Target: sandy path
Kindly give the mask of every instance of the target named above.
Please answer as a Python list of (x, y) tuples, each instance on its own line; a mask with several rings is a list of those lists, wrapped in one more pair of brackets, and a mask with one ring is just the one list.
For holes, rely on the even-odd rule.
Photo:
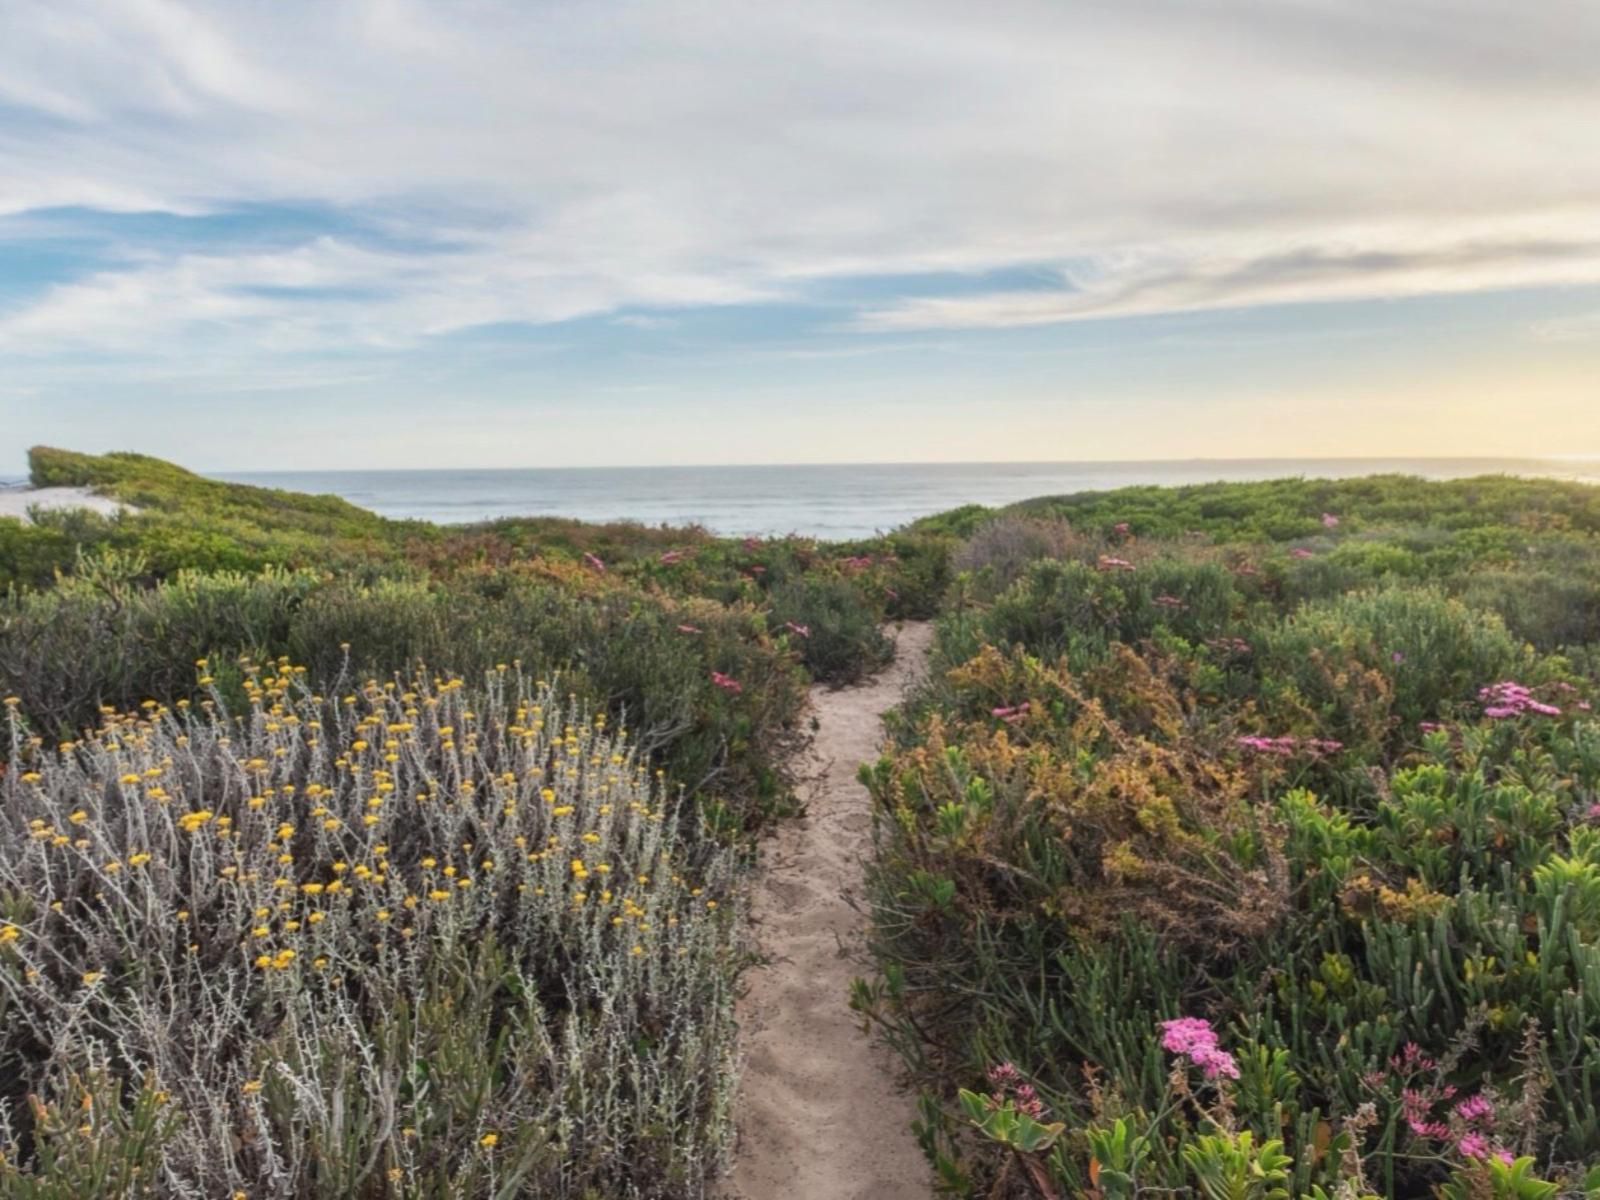
[(896, 1065), (881, 1048), (871, 1045), (848, 1007), (848, 983), (863, 970), (846, 954), (860, 943), (865, 919), (846, 902), (845, 893), (860, 890), (862, 857), (869, 851), (870, 801), (856, 777), (859, 764), (876, 757), (882, 735), (880, 714), (897, 703), (907, 683), (923, 670), (932, 627), (908, 624), (899, 635), (895, 664), (866, 685), (837, 691), (814, 688), (811, 702), (819, 725), (805, 774), (814, 777), (804, 818), (785, 823), (766, 850), (763, 871), (754, 885), (753, 910), (757, 938), (770, 963), (753, 971), (741, 1009), (746, 1063), (738, 1104), (739, 1144), (725, 1194), (740, 1200), (927, 1200), (931, 1192), (929, 1169), (909, 1130), (915, 1112), (912, 1098), (895, 1088)]

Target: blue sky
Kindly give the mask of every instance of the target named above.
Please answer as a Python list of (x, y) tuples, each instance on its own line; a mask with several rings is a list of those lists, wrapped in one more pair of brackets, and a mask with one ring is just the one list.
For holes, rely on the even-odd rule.
[(145, 450), (205, 468), (1470, 454), (1600, 454), (1600, 12), (1587, 0), (1550, 0), (1512, 14), (1500, 0), (1187, 0), (814, 3), (310, 0), (17, 0), (0, 7), (0, 475), (17, 470), (28, 443)]

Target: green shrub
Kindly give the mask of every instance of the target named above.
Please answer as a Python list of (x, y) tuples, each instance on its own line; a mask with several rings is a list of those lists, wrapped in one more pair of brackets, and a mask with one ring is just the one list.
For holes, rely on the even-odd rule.
[(1533, 667), (1532, 654), (1509, 633), (1499, 615), (1474, 609), (1431, 589), (1392, 588), (1310, 603), (1254, 637), (1262, 708), (1269, 719), (1299, 731), (1332, 738), (1364, 752), (1377, 752), (1393, 738), (1415, 741), (1420, 722), (1437, 720), (1454, 708), (1472, 702), (1481, 688), (1504, 679), (1520, 677)]

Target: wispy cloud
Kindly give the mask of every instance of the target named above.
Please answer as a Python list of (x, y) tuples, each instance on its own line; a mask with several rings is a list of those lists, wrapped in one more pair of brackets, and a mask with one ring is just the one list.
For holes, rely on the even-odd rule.
[[(667, 0), (647, 5), (543, 5), (514, 0), (284, 0), (268, 5), (188, 0), (14, 0), (0, 7), (0, 258), (106, 213), (184, 213), (198, 221), (249, 209), (269, 228), (274, 210), (297, 214), (271, 238), (102, 236), (59, 278), (44, 274), (0, 308), (0, 349), (35, 358), (97, 350), (158, 354), (202, 340), (217, 355), (313, 353), (339, 346), (402, 351), (464, 329), (612, 314), (620, 331), (662, 329), (676, 309), (825, 301), (859, 332), (984, 329), (1168, 313), (1600, 281), (1600, 156), (1592, 152), (1600, 85), (1600, 21), (1591, 0), (1544, 0), (1507, 21), (1501, 1), (1136, 0), (1132, 2), (897, 0), (789, 5)], [(865, 281), (940, 272), (977, 277), (1025, 266), (1053, 284), (975, 293), (968, 287), (890, 295)], [(306, 210), (328, 214), (327, 229), (303, 228)]]

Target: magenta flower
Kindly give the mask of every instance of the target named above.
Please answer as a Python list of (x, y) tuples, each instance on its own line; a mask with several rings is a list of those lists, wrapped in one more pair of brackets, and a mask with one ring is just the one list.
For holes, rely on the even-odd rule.
[(1506, 719), (1530, 713), (1547, 716), (1559, 716), (1563, 713), (1559, 707), (1537, 700), (1528, 687), (1514, 681), (1503, 681), (1480, 689), (1478, 697), (1484, 708), (1484, 716), (1493, 719)]
[(606, 565), (600, 558), (592, 553), (586, 552), (583, 556), (584, 562), (597, 571), (603, 573), (606, 571)]
[(809, 638), (811, 633), (809, 626), (790, 621), (785, 621), (785, 628), (803, 638)]
[(1128, 536), (1131, 532), (1131, 524), (1128, 522), (1119, 522), (1114, 525), (1114, 532), (1121, 536)]
[(1311, 550), (1301, 547), (1296, 547), (1290, 551), (1292, 557), (1296, 559), (1303, 560), (1314, 558), (1314, 554)]
[(1482, 1159), (1489, 1157), (1490, 1149), (1488, 1141), (1480, 1132), (1470, 1132), (1463, 1136), (1457, 1143), (1457, 1149), (1465, 1158)]
[(1220, 1048), (1216, 1034), (1209, 1022), (1200, 1018), (1184, 1017), (1161, 1022), (1163, 1048), (1186, 1059), (1201, 1069), (1206, 1079), (1215, 1079), (1220, 1076), (1239, 1079), (1239, 1071), (1233, 1056)]
[(742, 686), (738, 681), (723, 673), (713, 670), (711, 674), (711, 679), (714, 685), (733, 694), (739, 694), (742, 690)]
[(1456, 1113), (1462, 1119), (1470, 1122), (1492, 1120), (1495, 1110), (1492, 1100), (1481, 1092), (1459, 1103), (1456, 1107)]
[(680, 633), (690, 634), (700, 634), (704, 630), (690, 624), (678, 624), (677, 629)]
[(683, 560), (685, 556), (685, 552), (676, 550), (666, 552), (661, 555), (659, 560), (662, 565), (673, 565)]
[(1340, 524), (1340, 518), (1330, 513), (1325, 512), (1321, 514), (1321, 522), (1324, 527), (1330, 529), (1337, 528)]
[(1003, 706), (994, 708), (991, 715), (1011, 723), (1018, 721), (1030, 711), (1031, 705), (1028, 701), (1021, 704), (1007, 707)]
[(1287, 735), (1276, 737), (1268, 737), (1260, 735), (1245, 735), (1235, 739), (1237, 746), (1253, 753), (1285, 757), (1292, 757), (1303, 754), (1315, 757), (1336, 754), (1344, 748), (1341, 742), (1328, 739), (1300, 738)]

